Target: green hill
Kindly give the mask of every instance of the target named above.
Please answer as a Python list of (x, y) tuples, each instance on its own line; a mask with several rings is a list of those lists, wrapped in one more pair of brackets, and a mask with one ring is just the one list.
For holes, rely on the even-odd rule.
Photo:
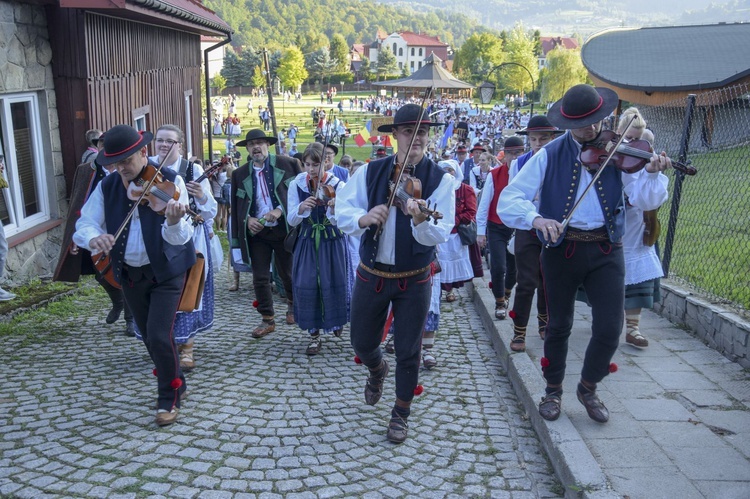
[(477, 21), (453, 12), (434, 10), (418, 12), (411, 8), (353, 0), (221, 0), (205, 0), (204, 4), (214, 11), (235, 30), (232, 45), (257, 47), (282, 48), (294, 43), (304, 51), (317, 49), (322, 35), (329, 39), (336, 33), (343, 35), (349, 44), (374, 41), (378, 28), (388, 33), (399, 31), (422, 32), (432, 36), (439, 35), (440, 39), (454, 47), (459, 46), (472, 33), (489, 30), (480, 26)]

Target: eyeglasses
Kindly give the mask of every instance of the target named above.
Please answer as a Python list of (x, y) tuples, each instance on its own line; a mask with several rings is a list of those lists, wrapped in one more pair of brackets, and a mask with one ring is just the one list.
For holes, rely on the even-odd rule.
[(325, 157), (334, 157), (335, 155), (335, 153), (331, 152), (326, 152), (325, 155)]
[(178, 143), (178, 141), (170, 139), (165, 139), (159, 138), (154, 141), (158, 144), (165, 144), (169, 146), (173, 146), (173, 145)]

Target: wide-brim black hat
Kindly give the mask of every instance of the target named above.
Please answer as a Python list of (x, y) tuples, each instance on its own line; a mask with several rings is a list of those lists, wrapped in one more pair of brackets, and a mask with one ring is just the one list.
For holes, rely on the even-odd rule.
[(272, 137), (266, 136), (262, 130), (258, 129), (251, 129), (246, 135), (245, 139), (240, 141), (235, 144), (236, 147), (242, 147), (246, 146), (248, 142), (261, 139), (267, 141), (269, 145), (275, 145), (278, 141), (277, 137)]
[(395, 114), (393, 123), (389, 124), (385, 124), (378, 127), (377, 131), (388, 133), (392, 132), (395, 127), (406, 125), (412, 125), (427, 126), (431, 127), (445, 125), (442, 123), (436, 123), (431, 121), (428, 113), (420, 106), (416, 104), (406, 104), (399, 109)]
[(528, 135), (529, 132), (545, 132), (555, 134), (561, 134), (565, 131), (557, 128), (549, 122), (547, 116), (543, 115), (533, 115), (530, 119), (526, 128), (518, 132), (517, 135)]
[(132, 127), (127, 125), (117, 125), (106, 131), (104, 135), (104, 145), (97, 155), (96, 163), (102, 166), (105, 166), (119, 162), (129, 157), (137, 152), (143, 147), (149, 144), (153, 139), (153, 133), (146, 131), (139, 131)]
[(585, 84), (578, 84), (567, 90), (562, 99), (558, 100), (548, 111), (547, 116), (551, 124), (563, 130), (580, 128), (588, 126), (598, 122), (610, 115), (618, 105), (619, 99), (617, 93), (610, 89), (602, 87), (595, 87)]

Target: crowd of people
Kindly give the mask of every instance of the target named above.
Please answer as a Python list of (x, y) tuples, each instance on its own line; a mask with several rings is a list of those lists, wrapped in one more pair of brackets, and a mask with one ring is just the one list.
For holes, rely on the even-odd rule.
[[(300, 327), (301, 348), (309, 357), (324, 353), (325, 338), (341, 337), (347, 325), (356, 360), (368, 369), (363, 398), (368, 405), (377, 405), (392, 364), (395, 371), (395, 397), (387, 427), (387, 439), (398, 444), (407, 438), (412, 400), (417, 392), (420, 368), (433, 369), (439, 365), (437, 342), (441, 301), (456, 302), (456, 290), (485, 273), (483, 262), (488, 259), (497, 320), (511, 319), (514, 334), (509, 348), (522, 353), (535, 294), (538, 332), (544, 340), (543, 373), (548, 385), (538, 411), (546, 420), (558, 419), (575, 298), (587, 300), (593, 310), (592, 333), (576, 394), (592, 419), (605, 423), (610, 415), (596, 393), (596, 385), (606, 376), (627, 317), (626, 342), (642, 349), (649, 343), (637, 326), (640, 309), (652, 306), (661, 272), (656, 249), (643, 238), (645, 213), (655, 210), (667, 199), (665, 170), (671, 162), (664, 154), (656, 155), (634, 174), (581, 162), (579, 155), (597, 136), (619, 100), (612, 90), (580, 85), (573, 87), (545, 115), (531, 116), (518, 134), (508, 137), (496, 130), (519, 125), (521, 117), (503, 110), (470, 114), (464, 107), (440, 100), (424, 106), (404, 101), (393, 112), (393, 121), (376, 129), (396, 142), (398, 153), (389, 156), (384, 152), (366, 164), (344, 155), (337, 164), (338, 146), (325, 141), (312, 143), (292, 156), (270, 151), (282, 139), (253, 128), (220, 159), (210, 164), (183, 158), (185, 135), (176, 125), (164, 124), (153, 134), (124, 125), (91, 135), (92, 148), (77, 171), (56, 279), (71, 280), (93, 272), (110, 297), (113, 306), (105, 321), (113, 324), (124, 310), (127, 334), (141, 338), (155, 364), (158, 398), (156, 424), (174, 424), (188, 386), (184, 373), (196, 368), (195, 343), (198, 333), (212, 326), (214, 310), (214, 278), (224, 256), (217, 238), (226, 229), (230, 245), (231, 291), (239, 290), (241, 273), (251, 272), (258, 321), (247, 333), (258, 341), (275, 332), (278, 318), (274, 290), (286, 300), (283, 322)], [(635, 108), (622, 115), (618, 132), (626, 141), (649, 137), (646, 122)], [(204, 281), (196, 304), (193, 282)], [(444, 130), (450, 125), (459, 132), (445, 140)], [(245, 149), (245, 163), (232, 152)], [(153, 140), (155, 157), (146, 152)]]

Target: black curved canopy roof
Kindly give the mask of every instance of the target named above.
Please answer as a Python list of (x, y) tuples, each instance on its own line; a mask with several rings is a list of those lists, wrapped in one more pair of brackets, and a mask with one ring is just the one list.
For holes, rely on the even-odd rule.
[(623, 88), (653, 92), (659, 92), (716, 88), (725, 86), (750, 75), (750, 23), (723, 24), (607, 30), (591, 37), (582, 47), (581, 56), (584, 65), (592, 75), (607, 83)]

